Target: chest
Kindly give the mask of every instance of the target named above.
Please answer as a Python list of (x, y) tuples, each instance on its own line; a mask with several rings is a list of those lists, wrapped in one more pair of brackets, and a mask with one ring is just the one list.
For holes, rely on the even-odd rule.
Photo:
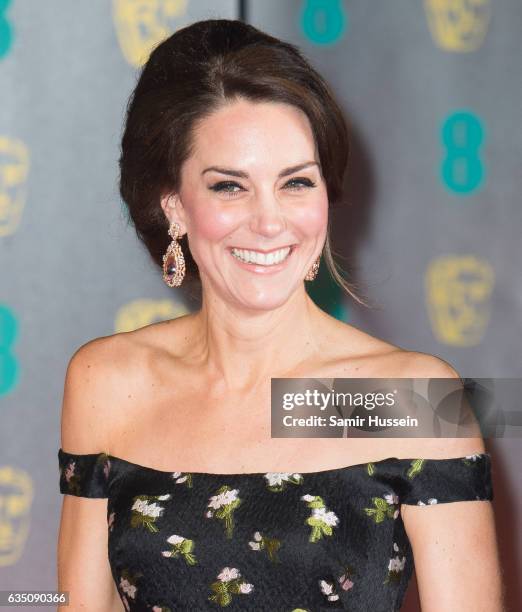
[[(341, 438), (342, 432), (324, 438), (308, 437), (271, 438), (271, 425), (272, 384), (270, 379), (237, 392), (224, 391), (217, 385), (209, 386), (204, 377), (187, 370), (175, 377), (155, 376), (153, 385), (144, 383), (143, 392), (122, 416), (115, 429), (117, 435), (113, 435), (111, 453), (140, 464), (168, 470), (232, 473), (268, 471), (315, 471), (346, 466), (398, 455), (397, 439)], [(326, 378), (335, 372), (321, 371), (321, 377)], [(306, 377), (307, 373), (299, 372), (295, 377)]]

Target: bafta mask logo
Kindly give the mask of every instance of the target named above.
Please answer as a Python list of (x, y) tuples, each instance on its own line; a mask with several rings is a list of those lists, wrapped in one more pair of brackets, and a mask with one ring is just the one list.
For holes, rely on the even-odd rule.
[(29, 150), (22, 141), (0, 135), (0, 237), (13, 234), (18, 227), (26, 201), (26, 183), (29, 170)]
[(0, 566), (14, 565), (20, 557), (23, 551), (29, 531), (30, 519), (30, 514), (33, 498), (33, 484), (30, 476), (26, 471), (9, 466), (1, 466), (0, 471)]
[(487, 32), (491, 15), (491, 5), (490, 0), (425, 0), (425, 6), (430, 32), (435, 43), (442, 49), (453, 52), (469, 52), (477, 50), (481, 45)]
[(167, 320), (191, 313), (183, 304), (176, 303), (171, 300), (147, 300), (136, 300), (120, 308), (116, 315), (115, 330), (117, 333), (131, 331), (145, 326), (157, 321)]
[(113, 0), (113, 19), (119, 44), (123, 54), (129, 64), (138, 68), (146, 62), (151, 50), (159, 43), (180, 27), (189, 24), (186, 12), (188, 0)]
[(494, 284), (494, 271), (489, 263), (474, 256), (456, 256), (448, 255), (433, 261), (429, 266), (425, 277), (426, 300), (434, 334), (440, 342), (450, 345), (464, 347), (474, 346), (480, 343), (488, 323), (490, 314), (490, 301)]

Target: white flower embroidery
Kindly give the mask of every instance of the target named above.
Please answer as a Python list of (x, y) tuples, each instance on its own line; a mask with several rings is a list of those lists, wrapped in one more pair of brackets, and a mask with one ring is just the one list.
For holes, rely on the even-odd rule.
[(474, 453), (470, 455), (466, 455), (466, 459), (470, 459), (470, 460), (474, 461), (478, 460), (481, 456), (481, 454), (479, 453)]
[[(426, 501), (429, 505), (433, 505), (438, 503), (438, 500), (435, 498), (430, 498)], [(424, 506), (427, 504), (425, 503), (420, 500), (417, 503), (417, 505)]]
[(397, 556), (391, 559), (390, 559), (388, 567), (389, 571), (399, 572), (403, 570), (405, 565), (406, 559), (403, 555), (402, 559), (401, 559)]
[(339, 520), (336, 514), (331, 511), (327, 511), (325, 507), (315, 508), (312, 511), (313, 517), (322, 521), (330, 526), (336, 526)]
[(133, 598), (134, 600), (136, 592), (137, 588), (136, 586), (131, 584), (128, 580), (124, 578), (120, 578), (120, 587), (123, 592)]
[(321, 591), (324, 595), (326, 595), (328, 600), (331, 601), (335, 601), (339, 599), (339, 595), (335, 594), (333, 585), (329, 582), (324, 580), (319, 580)]
[(159, 496), (156, 498), (161, 501), (169, 500), (171, 497), (171, 495), (170, 494), (167, 494)]
[(236, 568), (225, 567), (217, 577), (219, 580), (223, 582), (227, 582), (234, 579), (239, 577), (240, 573), (238, 569)]
[(389, 493), (384, 495), (384, 498), (388, 504), (393, 505), (398, 504), (399, 500), (399, 496), (393, 493)]
[(167, 537), (167, 542), (171, 543), (172, 544), (177, 544), (182, 542), (185, 538), (181, 536), (177, 535), (173, 535), (168, 538)]
[(308, 502), (314, 501), (315, 497), (315, 496), (308, 494), (301, 496), (301, 499)]
[(232, 489), (210, 497), (208, 507), (218, 509), (223, 506), (231, 503), (237, 499), (239, 490), (237, 489)]
[(281, 485), (282, 483), (290, 480), (291, 477), (297, 480), (302, 478), (302, 475), (297, 473), (291, 473), (266, 473), (264, 476), (268, 482), (270, 486), (274, 486)]
[(250, 593), (253, 589), (253, 584), (244, 582), (239, 585), (239, 587), (240, 593), (245, 594), (246, 594)]

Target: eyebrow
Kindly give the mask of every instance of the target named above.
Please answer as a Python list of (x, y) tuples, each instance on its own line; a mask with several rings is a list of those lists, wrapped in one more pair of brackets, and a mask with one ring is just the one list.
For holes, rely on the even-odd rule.
[[(249, 177), (247, 173), (243, 171), (226, 168), (215, 166), (211, 166), (202, 171), (202, 175), (210, 171), (214, 171), (219, 173), (237, 177), (242, 178), (248, 179)], [(316, 165), (316, 166), (320, 165), (315, 161), (309, 161), (282, 170), (278, 175), (278, 179), (292, 174), (308, 167)]]

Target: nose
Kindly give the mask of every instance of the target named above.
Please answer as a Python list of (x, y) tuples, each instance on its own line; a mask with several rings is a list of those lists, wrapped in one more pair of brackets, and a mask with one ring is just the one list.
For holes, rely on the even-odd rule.
[(250, 230), (255, 233), (268, 237), (273, 237), (285, 231), (287, 224), (286, 217), (281, 205), (273, 195), (267, 195), (262, 197), (258, 197), (252, 204), (253, 205), (250, 223)]

